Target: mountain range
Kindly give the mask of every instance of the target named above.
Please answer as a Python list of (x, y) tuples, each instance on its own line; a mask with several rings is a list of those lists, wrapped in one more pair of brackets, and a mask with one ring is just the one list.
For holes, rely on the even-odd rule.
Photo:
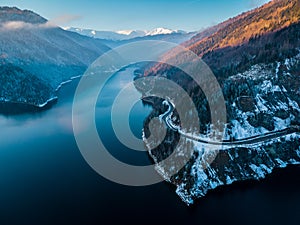
[(164, 28), (157, 28), (150, 31), (129, 30), (115, 31), (117, 32), (111, 31), (97, 31), (88, 29), (72, 28), (64, 28), (70, 31), (75, 32), (80, 34), (86, 36), (101, 40), (101, 42), (111, 48), (114, 48), (124, 44), (133, 43), (131, 42), (150, 40), (165, 41), (180, 44), (188, 40), (194, 36), (198, 32), (188, 32), (177, 30), (172, 30)]
[(186, 34), (187, 32), (180, 30), (173, 30), (165, 28), (157, 28), (149, 31), (145, 30), (131, 30), (111, 31), (99, 31), (91, 29), (86, 29), (70, 27), (66, 27), (68, 28), (63, 28), (66, 30), (76, 32), (82, 35), (83, 35), (95, 38), (108, 40), (117, 41), (126, 40), (135, 38), (140, 37), (151, 36), (169, 34)]

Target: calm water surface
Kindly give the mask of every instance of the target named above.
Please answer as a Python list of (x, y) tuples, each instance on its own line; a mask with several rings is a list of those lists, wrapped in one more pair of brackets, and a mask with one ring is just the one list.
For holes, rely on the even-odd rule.
[[(71, 113), (73, 96), (78, 80), (64, 86), (60, 91), (58, 103), (51, 109), (42, 113), (13, 116), (0, 116), (0, 225), (21, 224), (130, 224), (236, 224), (240, 225), (253, 224), (299, 224), (300, 218), (300, 167), (296, 166), (277, 171), (262, 182), (247, 182), (217, 189), (198, 201), (191, 207), (185, 206), (177, 196), (173, 187), (166, 183), (162, 183), (146, 187), (129, 187), (113, 183), (101, 177), (89, 167), (82, 157), (76, 145), (72, 132)], [(128, 149), (117, 141), (110, 124), (110, 111), (108, 106), (112, 100), (117, 89), (124, 83), (133, 78), (132, 68), (117, 73), (99, 97), (96, 117), (100, 135), (113, 155), (123, 161), (138, 165), (150, 164), (151, 162), (146, 152), (136, 152)], [(131, 129), (140, 138), (144, 119), (152, 109), (139, 102), (135, 106), (131, 113), (130, 119)]]

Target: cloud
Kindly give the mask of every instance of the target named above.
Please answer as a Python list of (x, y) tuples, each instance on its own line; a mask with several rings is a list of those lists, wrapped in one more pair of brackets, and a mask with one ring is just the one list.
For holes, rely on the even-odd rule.
[(30, 25), (30, 24), (22, 22), (23, 21), (12, 21), (4, 23), (3, 22), (2, 27), (3, 29), (10, 30), (21, 29), (27, 27), (31, 26)]
[(81, 18), (81, 17), (82, 16), (65, 14), (60, 16), (46, 22), (47, 23), (37, 24), (28, 23), (21, 21), (12, 21), (1, 23), (0, 24), (0, 29), (3, 30), (8, 30), (27, 29), (34, 29), (47, 28), (51, 28), (61, 26), (71, 22), (75, 20), (77, 20)]
[(21, 21), (10, 21), (8, 22), (7, 22), (0, 24), (0, 29), (5, 30), (11, 30), (26, 29), (30, 29), (47, 28), (56, 27), (55, 25), (48, 22), (46, 23), (40, 24), (36, 24), (28, 23)]
[(68, 14), (64, 14), (52, 19), (49, 21), (48, 22), (49, 24), (58, 25), (60, 26), (65, 25), (76, 20), (78, 20), (82, 18), (80, 15), (74, 15)]

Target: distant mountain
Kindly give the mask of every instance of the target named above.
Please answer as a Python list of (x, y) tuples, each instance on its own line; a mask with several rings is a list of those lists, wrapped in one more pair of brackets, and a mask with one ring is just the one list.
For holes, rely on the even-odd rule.
[[(21, 10), (17, 8), (0, 7), (0, 61), (1, 69), (0, 80), (1, 84), (0, 89), (0, 102), (11, 102), (9, 101), (24, 103), (40, 106), (44, 104), (47, 100), (55, 97), (55, 91), (60, 84), (74, 76), (82, 74), (91, 62), (109, 49), (100, 40), (80, 35), (73, 32), (66, 31), (49, 23), (48, 21), (37, 14), (28, 10)], [(44, 90), (40, 90), (32, 87), (39, 87)]]
[(75, 28), (72, 27), (63, 29), (74, 32), (87, 36), (100, 39), (111, 40), (115, 41), (118, 40), (125, 40), (137, 37), (141, 37), (146, 35), (145, 34), (143, 31), (101, 31), (91, 30), (93, 29), (87, 29)]
[(151, 36), (165, 34), (184, 34), (188, 33), (182, 30), (173, 30), (165, 28), (157, 28), (155, 29), (154, 29), (145, 33), (147, 34), (144, 36)]
[(98, 31), (86, 29), (72, 28), (64, 28), (70, 31), (75, 32), (80, 34), (98, 39), (104, 44), (110, 47), (110, 48), (114, 48), (121, 45), (126, 44), (137, 41), (152, 40), (174, 42), (172, 43), (180, 44), (188, 40), (194, 36), (197, 32), (190, 32), (188, 33), (184, 31), (176, 30), (171, 30), (162, 28), (158, 28), (151, 31), (140, 31), (126, 30), (113, 32), (109, 31)]
[[(207, 161), (210, 155), (215, 154), (209, 148), (194, 140), (185, 142), (176, 148), (180, 149), (191, 148), (195, 151), (189, 163), (180, 171), (168, 180), (177, 187), (176, 193), (188, 204), (192, 204), (195, 199), (202, 197), (210, 190), (222, 185), (228, 185), (234, 182), (252, 179), (262, 179), (272, 172), (274, 168), (281, 168), (293, 164), (300, 164), (300, 37), (300, 0), (273, 0), (263, 6), (242, 14), (197, 34), (190, 40), (182, 44), (202, 58), (210, 67), (214, 73), (221, 87), (225, 99), (227, 123), (223, 125), (225, 134), (218, 150), (221, 150), (211, 163)], [(211, 134), (220, 132), (212, 126), (210, 115), (219, 111), (211, 112), (207, 98), (199, 86), (183, 72), (176, 68), (163, 64), (157, 64), (142, 75), (164, 76), (182, 86), (192, 98), (198, 111), (200, 134), (193, 134), (194, 128), (183, 132), (189, 132), (203, 140), (211, 140)], [(155, 161), (160, 161), (166, 158), (166, 152), (173, 152), (174, 146), (170, 145), (170, 139), (178, 145), (178, 133), (170, 131), (169, 135), (159, 147), (150, 151)], [(163, 57), (167, 60), (171, 60), (179, 65), (183, 62), (184, 54), (179, 56), (170, 51)], [(159, 102), (153, 105), (156, 110), (153, 115), (159, 114), (166, 107)], [(262, 141), (246, 144), (242, 140), (248, 140), (259, 136), (266, 138)], [(160, 167), (156, 169), (166, 178), (169, 170)], [(203, 85), (215, 90), (208, 81), (203, 80)], [(182, 116), (189, 119), (191, 110), (186, 109), (186, 114)], [(269, 133), (279, 134), (280, 138), (268, 137)], [(146, 146), (157, 146), (157, 143), (147, 143)], [(174, 112), (173, 121), (177, 120), (178, 116)], [(218, 97), (220, 93), (216, 91), (214, 96)], [(228, 148), (223, 143), (231, 143)], [(238, 141), (240, 145), (234, 145)], [(159, 129), (156, 133), (160, 133)]]
[(149, 31), (135, 30), (131, 30), (111, 31), (99, 31), (90, 29), (86, 29), (76, 28), (71, 27), (69, 28), (65, 28), (66, 30), (76, 32), (82, 35), (85, 35), (91, 37), (108, 40), (118, 41), (127, 40), (139, 37), (151, 36), (167, 34), (186, 34), (187, 32), (179, 30), (173, 30), (165, 28), (157, 28)]

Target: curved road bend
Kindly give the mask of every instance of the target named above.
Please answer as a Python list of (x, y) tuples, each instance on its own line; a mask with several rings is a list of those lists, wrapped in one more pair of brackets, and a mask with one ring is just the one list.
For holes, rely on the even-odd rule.
[(288, 128), (282, 130), (270, 132), (260, 135), (234, 140), (235, 141), (224, 140), (220, 142), (216, 141), (210, 141), (203, 139), (200, 137), (196, 137), (189, 134), (185, 133), (178, 128), (180, 127), (175, 126), (171, 121), (171, 116), (173, 112), (174, 108), (174, 106), (168, 101), (164, 101), (164, 104), (167, 104), (169, 107), (167, 111), (159, 117), (165, 122), (165, 123), (169, 129), (180, 133), (183, 137), (199, 142), (199, 143), (215, 145), (232, 146), (236, 146), (254, 144), (267, 141), (284, 136), (295, 133), (300, 133), (300, 127), (298, 126), (292, 126)]

